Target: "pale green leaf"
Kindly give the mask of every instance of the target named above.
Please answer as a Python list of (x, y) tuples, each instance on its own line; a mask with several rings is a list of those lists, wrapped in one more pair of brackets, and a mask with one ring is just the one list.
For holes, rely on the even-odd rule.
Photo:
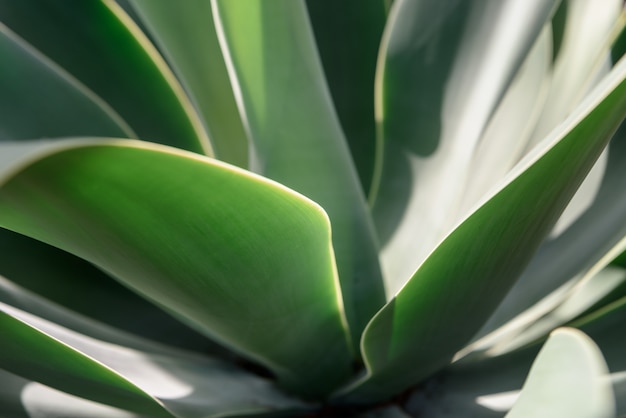
[[(524, 268), (621, 122), (626, 112), (626, 61), (622, 61), (609, 76), (565, 123), (562, 131), (555, 131), (542, 145), (520, 162), (500, 184), (500, 189), (487, 199), (438, 246), (398, 295), (376, 315), (365, 331), (362, 342), (363, 355), (368, 367), (368, 375), (348, 390), (355, 390), (354, 398), (388, 396), (418, 382), (444, 366), (458, 349), (469, 340), (501, 300)], [(416, 358), (420, 361), (408, 370), (406, 364)]]
[(505, 92), (551, 14), (555, 1), (532, 1), (466, 2), (462, 1), (444, 2), (433, 0), (418, 2), (401, 0), (394, 2), (384, 35), (377, 76), (376, 109), (384, 149), (378, 186), (373, 188), (372, 197), (374, 218), (382, 242), (381, 259), (388, 298), (397, 293), (438, 243), (466, 213), (458, 213), (463, 191), (471, 177), (469, 170), (480, 139)]
[(506, 418), (525, 418), (533, 416), (542, 416), (558, 418), (609, 418), (615, 416), (615, 402), (607, 367), (600, 350), (589, 337), (575, 329), (565, 328), (554, 331), (541, 350), (531, 369), (517, 401)]
[(355, 348), (365, 324), (385, 301), (379, 268), (373, 228), (362, 191), (326, 85), (303, 0), (250, 0), (245, 2), (214, 1), (214, 14), (224, 53), (231, 66), (231, 81), (241, 89), (242, 106), (246, 115), (258, 160), (256, 170), (265, 176), (282, 183), (319, 203), (329, 215), (333, 228), (332, 236), (346, 315)]

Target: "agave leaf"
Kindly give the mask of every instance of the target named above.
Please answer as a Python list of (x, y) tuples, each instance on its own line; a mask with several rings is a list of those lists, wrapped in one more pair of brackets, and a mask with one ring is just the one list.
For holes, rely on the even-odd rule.
[(251, 0), (246, 2), (214, 1), (214, 15), (224, 54), (232, 60), (231, 80), (241, 89), (242, 104), (258, 156), (258, 170), (264, 175), (298, 191), (317, 202), (327, 211), (333, 226), (333, 240), (346, 315), (355, 347), (366, 323), (385, 301), (374, 239), (374, 233), (364, 197), (327, 89), (303, 0), (279, 0), (273, 1)]
[(626, 279), (626, 271), (620, 268), (608, 266), (611, 261), (626, 248), (626, 235), (588, 270), (582, 272), (560, 287), (546, 296), (540, 301), (508, 323), (467, 346), (456, 355), (456, 359), (461, 359), (466, 362), (481, 359), (485, 356), (494, 356), (512, 350), (541, 338), (553, 329), (570, 321), (589, 310), (596, 309), (598, 304), (607, 304), (607, 298), (614, 298), (613, 294), (619, 291)]
[(487, 355), (497, 355), (520, 348), (525, 345), (541, 339), (552, 330), (578, 317), (626, 281), (626, 270), (608, 267), (591, 277), (581, 280), (569, 293), (564, 301), (557, 307), (538, 320), (533, 322), (519, 334), (510, 340), (503, 342), (492, 347), (487, 351)]
[(548, 76), (552, 60), (552, 34), (550, 26), (546, 26), (520, 68), (488, 123), (472, 157), (471, 166), (468, 172), (471, 173), (471, 181), (467, 182), (457, 214), (462, 214), (471, 209), (475, 202), (497, 184), (520, 159), (538, 118), (547, 92)]
[[(150, 303), (84, 260), (43, 243), (1, 228), (0, 233), (0, 252), (3, 256), (0, 260), (0, 274), (11, 279), (12, 283), (0, 279), (2, 283), (0, 293), (11, 295), (12, 305), (28, 311), (30, 310), (15, 304), (17, 301), (24, 302), (31, 299), (17, 290), (16, 284), (42, 295), (60, 305), (107, 324), (147, 338), (171, 345), (203, 352), (209, 352), (221, 355), (225, 350), (203, 336), (176, 320), (159, 308)], [(115, 300), (115, 309), (111, 309), (110, 300)], [(50, 312), (42, 316), (49, 318)]]
[(457, 210), (466, 182), (471, 161), (482, 134), (502, 97), (551, 14), (556, 1), (451, 2), (427, 1), (418, 2), (401, 0), (394, 2), (381, 47), (376, 96), (376, 117), (380, 124), (384, 149), (378, 186), (373, 187), (371, 199), (377, 229), (383, 243), (381, 258), (388, 297), (392, 297), (406, 282), (436, 245), (459, 220)]
[(531, 365), (539, 350), (538, 345), (530, 348), (494, 358), (490, 358), (480, 362), (461, 366), (455, 364), (440, 376), (433, 379), (417, 390), (408, 398), (405, 408), (411, 415), (427, 418), (501, 418), (512, 406), (518, 397)]
[[(176, 355), (181, 351), (159, 343), (140, 337), (140, 333), (129, 333), (67, 309), (33, 293), (0, 276), (0, 302), (34, 315), (48, 320), (82, 335), (102, 341), (148, 352), (159, 354)], [(116, 300), (116, 310), (119, 309), (119, 300), (108, 297), (94, 289), (94, 294), (98, 294), (98, 298), (89, 297), (88, 302), (95, 303), (95, 299)], [(132, 321), (132, 316), (138, 312), (125, 311), (127, 321)], [(48, 278), (58, 286), (62, 281), (57, 281), (51, 274)], [(145, 326), (161, 326), (162, 322), (156, 322)], [(68, 291), (69, 287), (64, 287), (64, 292)], [(170, 338), (174, 339), (175, 334)]]
[[(610, 142), (606, 171), (599, 191), (593, 203), (569, 228), (556, 238), (544, 243), (523, 274), (478, 334), (482, 337), (487, 335), (513, 319), (518, 318), (530, 307), (537, 305), (549, 295), (560, 289), (565, 292), (572, 288), (581, 278), (580, 272), (588, 271), (602, 259), (626, 234), (626, 225), (623, 221), (626, 216), (626, 197), (622, 192), (626, 186), (626, 125), (622, 124)], [(544, 308), (544, 312), (554, 307), (558, 299)]]
[(157, 401), (139, 388), (106, 367), (79, 353), (56, 339), (28, 325), (24, 320), (32, 322), (33, 318), (7, 305), (0, 303), (0, 326), (3, 336), (0, 345), (3, 354), (0, 360), (1, 368), (29, 379), (33, 379), (81, 397), (158, 417), (170, 416)]
[(0, 370), (0, 414), (7, 417), (18, 418), (32, 418), (36, 417), (57, 418), (109, 418), (113, 416), (117, 418), (150, 418), (146, 415), (139, 415), (135, 413), (74, 396), (51, 388), (45, 385), (25, 379), (2, 370)]
[(615, 416), (614, 398), (606, 364), (599, 349), (589, 337), (575, 329), (563, 328), (553, 332), (536, 359), (517, 401), (506, 417), (513, 418), (535, 416), (548, 416), (558, 418), (583, 418), (590, 417), (599, 418)]
[[(0, 252), (4, 255), (0, 260), (0, 273), (11, 280), (64, 306), (114, 326), (169, 344), (211, 353), (222, 353), (224, 350), (170, 316), (160, 309), (118, 283), (109, 276), (89, 263), (68, 253), (40, 242), (4, 229), (0, 229)], [(55, 140), (0, 141), (0, 166), (2, 170), (24, 156), (50, 146)], [(110, 300), (116, 300), (116, 309), (110, 310)], [(94, 299), (94, 295), (100, 296)]]
[(233, 91), (219, 45), (213, 21), (211, 6), (208, 1), (196, 0), (180, 2), (169, 2), (145, 0), (129, 0), (147, 26), (185, 86), (188, 93), (195, 103), (204, 121), (213, 145), (216, 157), (223, 161), (245, 168), (247, 167), (248, 139), (238, 110)]
[(142, 139), (168, 144), (193, 151), (211, 154), (211, 148), (201, 122), (175, 78), (155, 49), (121, 8), (111, 0), (105, 0), (71, 3), (48, 0), (27, 0), (16, 2), (9, 0), (0, 0), (0, 21), (87, 86), (115, 109)]
[[(369, 374), (348, 390), (356, 390), (353, 398), (386, 397), (416, 383), (442, 367), (452, 358), (452, 350), (458, 350), (483, 323), (504, 296), (526, 265), (619, 125), (626, 113), (626, 61), (622, 61), (594, 92), (562, 126), (512, 170), (491, 197), (487, 199), (437, 247), (398, 295), (376, 315), (366, 329), (362, 341), (363, 354)], [(416, 359), (420, 361), (408, 370), (406, 364)], [(546, 179), (550, 179), (550, 187), (546, 187)]]
[(0, 22), (0, 60), (11, 64), (0, 67), (0, 121), (0, 140), (11, 140), (74, 135), (97, 135), (118, 137), (130, 137), (134, 135), (132, 129), (107, 104), (61, 68), (34, 49)]
[(11, 372), (78, 396), (153, 416), (174, 416), (182, 418), (197, 418), (209, 416), (223, 416), (255, 411), (266, 412), (275, 409), (287, 409), (302, 408), (304, 404), (288, 398), (275, 389), (270, 383), (227, 364), (209, 358), (179, 354), (175, 356), (147, 353), (89, 338), (37, 317), (0, 303), (3, 315), (0, 325), (7, 338), (2, 344), (3, 355), (0, 366)]
[(364, 191), (368, 194), (373, 173), (376, 150), (376, 140), (374, 116), (374, 86), (376, 63), (379, 45), (387, 15), (387, 9), (383, 0), (368, 1), (352, 0), (337, 1), (331, 0), (307, 0), (306, 3), (325, 74), (337, 113), (349, 144), (351, 153)]
[(272, 370), (283, 385), (310, 395), (323, 395), (343, 380), (349, 372), (350, 358), (330, 238), (330, 225), (324, 211), (314, 203), (279, 184), (220, 162), (169, 148), (135, 141), (87, 144), (83, 141), (64, 146), (23, 166), (0, 187), (0, 225), (64, 249), (91, 262), (209, 336), (260, 362)]

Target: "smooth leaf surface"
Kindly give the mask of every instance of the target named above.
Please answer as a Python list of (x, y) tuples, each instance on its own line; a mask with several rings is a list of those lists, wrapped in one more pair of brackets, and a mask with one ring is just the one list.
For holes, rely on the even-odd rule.
[(303, 0), (279, 0), (274, 1), (252, 0), (246, 2), (214, 1), (214, 15), (224, 54), (232, 59), (231, 81), (241, 86), (242, 102), (258, 158), (258, 172), (287, 186), (318, 202), (329, 215), (333, 229), (333, 241), (345, 310), (355, 350), (362, 330), (372, 316), (384, 303), (384, 291), (379, 268), (373, 228), (362, 191), (326, 85)]
[(2, 354), (0, 367), (28, 379), (38, 380), (43, 383), (88, 399), (157, 417), (166, 417), (170, 416), (155, 399), (127, 380), (101, 364), (77, 352), (63, 343), (28, 325), (20, 317), (25, 318), (19, 311), (5, 304), (0, 304), (0, 325), (3, 337), (0, 343)]
[(36, 382), (28, 380), (0, 369), (0, 415), (15, 418), (109, 418), (113, 416), (117, 418), (151, 418), (146, 415), (141, 415), (85, 399), (65, 393)]
[(580, 273), (588, 270), (602, 259), (626, 234), (626, 225), (623, 221), (626, 216), (626, 196), (621, 192), (626, 186), (626, 125), (622, 124), (610, 142), (607, 165), (602, 183), (593, 204), (564, 232), (557, 237), (544, 243), (523, 274), (480, 331), (478, 336), (484, 336), (516, 317), (529, 308), (539, 303), (548, 295), (569, 283), (570, 288), (580, 277)]
[[(388, 396), (420, 381), (448, 363), (455, 351), (465, 344), (488, 317), (523, 270), (626, 114), (626, 61), (622, 61), (609, 76), (565, 123), (562, 131), (556, 131), (543, 145), (528, 156), (504, 179), (493, 196), (487, 199), (438, 246), (398, 295), (376, 315), (365, 331), (362, 342), (363, 354), (369, 373), (356, 387), (353, 397), (362, 399), (372, 396)], [(420, 361), (408, 371), (406, 364), (417, 357)]]
[(193, 356), (180, 352), (173, 355), (169, 353), (152, 354), (86, 337), (45, 320), (2, 304), (2, 311), (16, 322), (2, 327), (13, 338), (13, 343), (5, 344), (3, 350), (2, 368), (77, 395), (116, 406), (157, 416), (172, 416), (167, 411), (179, 418), (194, 418), (235, 415), (244, 412), (264, 412), (276, 410), (304, 408), (304, 404), (290, 399), (274, 388), (271, 383), (242, 371), (228, 364), (205, 357)]
[(626, 248), (626, 235), (612, 248), (608, 249), (604, 255), (591, 267), (581, 272), (570, 280), (548, 294), (540, 301), (501, 327), (465, 347), (455, 355), (455, 361), (471, 362), (487, 357), (498, 355), (534, 341), (540, 339), (550, 331), (590, 311), (613, 301), (621, 296), (621, 290), (624, 286), (625, 270), (610, 265), (611, 261)]
[(130, 137), (135, 135), (128, 126), (108, 105), (69, 74), (34, 49), (0, 22), (0, 60), (12, 64), (1, 66), (0, 72), (0, 140), (16, 140), (46, 137), (82, 135), (96, 135), (118, 137)]
[(558, 418), (609, 418), (615, 416), (614, 398), (606, 364), (599, 349), (589, 337), (576, 329), (564, 328), (553, 332), (539, 354), (532, 367), (518, 399), (506, 418), (525, 418), (531, 416), (548, 416)]
[(489, 359), (476, 363), (461, 366), (454, 364), (439, 376), (434, 378), (421, 388), (414, 391), (408, 399), (405, 408), (411, 415), (427, 418), (502, 418), (511, 408), (518, 397), (531, 365), (540, 348), (535, 346), (528, 349)]
[[(225, 351), (214, 343), (170, 316), (161, 309), (128, 289), (105, 273), (88, 262), (59, 249), (5, 229), (0, 229), (0, 273), (14, 282), (59, 304), (95, 319), (148, 338), (198, 351), (215, 353)], [(56, 140), (0, 141), (0, 166), (2, 171), (20, 159), (54, 145)], [(110, 309), (110, 300), (115, 300), (116, 309)]]
[[(0, 302), (47, 320), (80, 334), (106, 342), (158, 354), (177, 355), (180, 351), (173, 348), (176, 343), (176, 334), (169, 335), (170, 340), (168, 345), (144, 338), (141, 333), (134, 330), (130, 333), (122, 328), (113, 327), (71, 310), (39, 296), (19, 286), (3, 277), (0, 277)], [(74, 283), (66, 283), (49, 274), (48, 279), (56, 285), (63, 284), (66, 293)], [(144, 327), (151, 327), (168, 326), (167, 322), (158, 317), (161, 321), (148, 322), (144, 318)], [(133, 321), (131, 315), (146, 316), (145, 312), (139, 311), (125, 310), (126, 321)], [(116, 309), (119, 309), (119, 300), (113, 298), (117, 295), (106, 296), (105, 292), (98, 297), (116, 301)], [(95, 304), (95, 299), (92, 295), (88, 301)], [(203, 353), (207, 354), (206, 346)]]
[(552, 12), (555, 1), (525, 1), (476, 2), (402, 1), (394, 2), (381, 47), (376, 90), (376, 115), (384, 148), (378, 182), (374, 187), (370, 198), (377, 230), (382, 242), (381, 259), (388, 298), (396, 294), (433, 249), (466, 213), (458, 213), (463, 191), (471, 179), (470, 166), (481, 136), (496, 108)]
[(210, 2), (201, 0), (192, 0), (181, 2), (170, 2), (146, 0), (130, 0), (131, 3), (158, 42), (198, 109), (205, 123), (214, 148), (215, 156), (221, 160), (244, 168), (248, 167), (248, 141), (235, 99), (215, 30)]
[(197, 152), (211, 154), (211, 148), (201, 123), (179, 84), (163, 60), (152, 45), (120, 7), (111, 0), (102, 0), (72, 3), (49, 0), (27, 0), (16, 2), (9, 0), (1, 0), (0, 5), (0, 21), (87, 86), (119, 113), (141, 139), (162, 143)]
[(132, 141), (120, 141), (112, 145), (75, 143), (23, 167), (0, 187), (0, 225), (59, 247), (88, 260), (197, 329), (271, 369), (283, 385), (312, 396), (320, 396), (331, 390), (345, 378), (351, 361), (332, 251), (328, 218), (318, 205), (282, 186), (220, 162), (169, 148)]
[(306, 4), (325, 74), (335, 107), (348, 143), (364, 192), (369, 193), (374, 168), (376, 149), (376, 130), (374, 118), (374, 83), (378, 50), (387, 15), (387, 9), (383, 0), (377, 0), (364, 2), (360, 0), (307, 0)]

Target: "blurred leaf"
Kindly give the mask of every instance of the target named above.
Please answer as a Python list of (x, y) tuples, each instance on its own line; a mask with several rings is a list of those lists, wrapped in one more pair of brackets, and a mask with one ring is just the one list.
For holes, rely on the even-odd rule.
[[(626, 235), (616, 245), (609, 249), (605, 253), (596, 263), (546, 295), (538, 302), (513, 319), (494, 331), (482, 337), (465, 347), (456, 354), (456, 360), (465, 362), (480, 360), (486, 356), (491, 357), (512, 350), (529, 343), (539, 341), (552, 330), (579, 316), (599, 308), (618, 299), (626, 293), (626, 271), (609, 265), (615, 255), (621, 253), (626, 246)], [(527, 296), (523, 293), (520, 297)]]
[(547, 416), (557, 418), (599, 418), (615, 416), (614, 395), (612, 391), (606, 364), (599, 349), (589, 337), (575, 329), (566, 328), (555, 330), (541, 350), (530, 371), (519, 398), (506, 418), (525, 418), (531, 416)]
[(0, 341), (1, 356), (0, 361), (1, 368), (29, 379), (37, 380), (43, 383), (91, 400), (158, 417), (170, 416), (157, 401), (133, 384), (108, 368), (86, 356), (80, 354), (65, 344), (26, 324), (21, 313), (10, 306), (0, 303), (0, 327), (3, 337)]
[(322, 396), (347, 377), (351, 359), (348, 350), (330, 238), (330, 225), (324, 211), (312, 202), (282, 186), (220, 162), (169, 148), (132, 141), (89, 143), (83, 141), (65, 144), (20, 170), (0, 188), (0, 225), (64, 249), (93, 263), (202, 332), (269, 367), (283, 385), (312, 396)]
[(405, 408), (411, 415), (426, 418), (502, 418), (514, 403), (525, 380), (531, 365), (539, 350), (537, 346), (494, 358), (485, 359), (479, 363), (459, 366), (456, 362), (449, 369), (420, 386), (408, 398)]
[(376, 139), (374, 115), (374, 86), (377, 57), (382, 34), (387, 16), (387, 12), (384, 0), (372, 0), (363, 2), (362, 0), (307, 0), (306, 3), (324, 71), (337, 113), (350, 148), (352, 157), (358, 172), (361, 184), (365, 193), (369, 192), (373, 173), (376, 149)]
[(145, 0), (129, 0), (158, 42), (198, 109), (205, 122), (217, 159), (246, 168), (248, 141), (237, 106), (215, 30), (210, 2), (202, 0), (188, 0), (181, 2), (172, 2)]
[(175, 356), (163, 354), (151, 354), (85, 337), (48, 321), (0, 303), (3, 316), (0, 325), (10, 341), (2, 342), (3, 356), (0, 360), (0, 366), (12, 372), (78, 396), (154, 416), (172, 416), (166, 410), (181, 418), (234, 415), (246, 411), (270, 411), (276, 409), (301, 409), (305, 404), (290, 399), (276, 390), (270, 382), (248, 374), (230, 365), (204, 357), (197, 357), (179, 353)]
[(355, 350), (362, 330), (372, 316), (385, 302), (379, 267), (373, 228), (361, 188), (326, 86), (303, 0), (279, 0), (273, 1), (251, 0), (246, 2), (214, 1), (217, 30), (224, 41), (222, 48), (232, 59), (231, 80), (240, 86), (243, 104), (259, 161), (259, 172), (266, 176), (300, 192), (320, 204), (329, 215), (333, 230), (332, 236), (345, 310)]
[(556, 2), (551, 0), (483, 2), (446, 1), (416, 1), (397, 0), (393, 5), (383, 39), (376, 94), (376, 107), (384, 149), (380, 168), (380, 178), (374, 184), (371, 198), (376, 226), (382, 242), (381, 259), (388, 297), (397, 293), (437, 244), (466, 213), (457, 213), (464, 188), (471, 179), (469, 169), (481, 136), (516, 73), (550, 16)]
[[(130, 327), (122, 328), (115, 328), (54, 303), (31, 292), (0, 276), (0, 302), (50, 321), (86, 336), (98, 339), (107, 342), (154, 353), (163, 353), (167, 354), (178, 353), (172, 346), (176, 345), (176, 334), (171, 335), (167, 346), (141, 337), (143, 333), (133, 330), (141, 325), (145, 328), (150, 327), (156, 328), (170, 325), (165, 321), (169, 318), (163, 314), (154, 318), (143, 319), (144, 323), (139, 320), (135, 327), (131, 327), (132, 333), (125, 331)], [(87, 298), (83, 295), (77, 296), (74, 291), (68, 292), (71, 287), (62, 280), (51, 274), (47, 277), (53, 285), (60, 287), (63, 292), (69, 293), (76, 299), (85, 298), (84, 302), (96, 304), (99, 299), (109, 300), (108, 309), (111, 313), (110, 300), (116, 300), (116, 311), (125, 306), (114, 295), (110, 296), (98, 291), (98, 287), (94, 287), (93, 292)], [(132, 322), (136, 321), (133, 315), (145, 316), (146, 312), (130, 310), (122, 310), (127, 321)], [(137, 297), (137, 302), (146, 304), (145, 300)], [(166, 332), (162, 332), (158, 335), (168, 334)], [(184, 327), (179, 322), (179, 327)], [(150, 334), (150, 330), (144, 333)], [(205, 347), (203, 354), (207, 352)], [(47, 246), (41, 242), (40, 245)]]
[(0, 414), (5, 417), (18, 418), (35, 418), (39, 417), (54, 418), (109, 418), (113, 416), (117, 418), (150, 418), (146, 415), (140, 415), (71, 395), (30, 380), (24, 379), (0, 369)]
[(10, 0), (0, 0), (0, 21), (79, 80), (103, 99), (128, 123), (141, 139), (167, 144), (197, 152), (211, 153), (211, 148), (199, 119), (175, 78), (155, 49), (122, 10), (111, 0), (60, 2), (52, 0), (25, 0), (17, 2)]
[[(362, 340), (363, 354), (369, 374), (350, 389), (355, 390), (352, 398), (386, 397), (422, 380), (448, 363), (455, 351), (467, 342), (501, 300), (527, 264), (541, 242), (626, 114), (626, 59), (618, 65), (612, 73), (558, 130), (516, 166), (490, 198), (486, 200), (437, 247), (398, 295), (376, 315), (366, 329)], [(420, 362), (409, 369), (405, 365), (417, 358)], [(547, 188), (546, 179), (551, 179)]]
[(0, 66), (0, 140), (12, 140), (59, 136), (84, 135), (98, 135), (118, 137), (127, 137), (135, 135), (126, 124), (108, 105), (69, 74), (35, 50), (0, 23), (0, 60), (12, 64)]

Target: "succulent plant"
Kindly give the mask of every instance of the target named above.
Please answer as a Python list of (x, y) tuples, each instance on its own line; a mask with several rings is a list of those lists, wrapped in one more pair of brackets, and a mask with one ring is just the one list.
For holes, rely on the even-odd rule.
[(117, 0), (0, 0), (0, 415), (6, 417), (382, 417), (609, 417), (626, 415), (626, 139), (625, 15), (620, 0), (587, 0), (394, 0)]

